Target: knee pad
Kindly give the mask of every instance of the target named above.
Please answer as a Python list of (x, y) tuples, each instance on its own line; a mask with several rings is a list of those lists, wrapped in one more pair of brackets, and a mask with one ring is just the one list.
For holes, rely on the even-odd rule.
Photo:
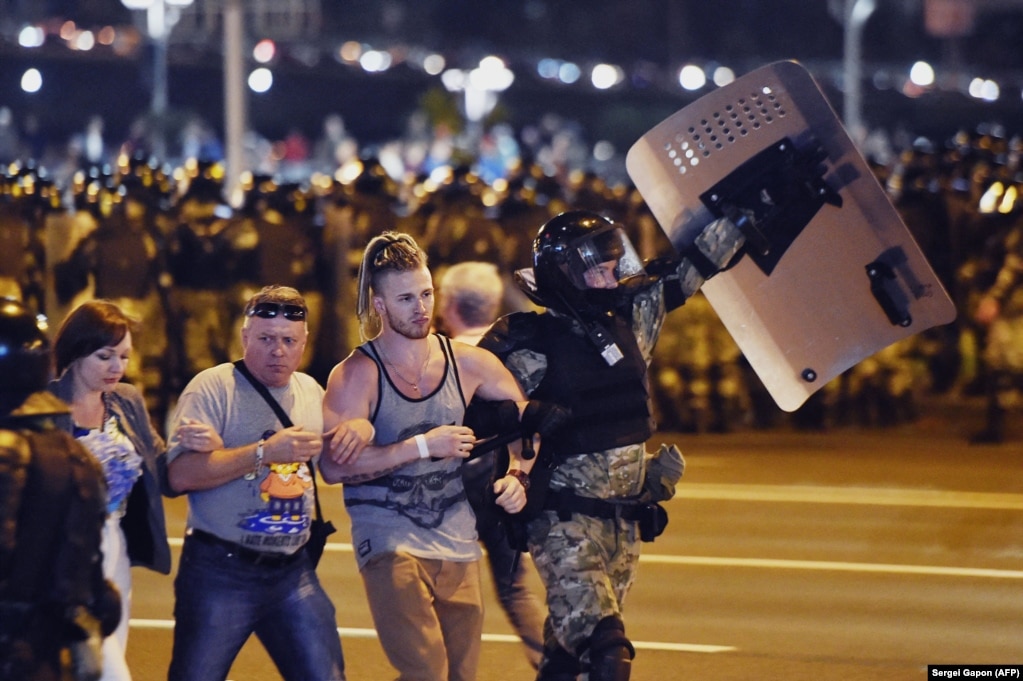
[(602, 619), (595, 628), (588, 643), (590, 662), (589, 681), (628, 681), (631, 673), (631, 661), (635, 655), (635, 648), (625, 635), (624, 622), (618, 617), (612, 616)]

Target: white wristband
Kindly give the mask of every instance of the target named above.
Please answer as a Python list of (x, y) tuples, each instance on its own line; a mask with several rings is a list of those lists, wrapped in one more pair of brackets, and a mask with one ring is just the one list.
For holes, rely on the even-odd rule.
[(419, 434), (414, 437), (419, 453), (419, 459), (426, 459), (430, 457), (430, 453), (424, 436), (423, 434)]

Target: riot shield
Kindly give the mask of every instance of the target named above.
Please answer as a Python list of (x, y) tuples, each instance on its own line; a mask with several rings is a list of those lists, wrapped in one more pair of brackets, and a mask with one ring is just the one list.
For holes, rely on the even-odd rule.
[(903, 338), (955, 319), (955, 307), (913, 238), (810, 74), (796, 62), (778, 62), (758, 69), (688, 105), (649, 131), (631, 147), (626, 160), (628, 173), (674, 247), (682, 254), (696, 253), (693, 244), (708, 234), (711, 225), (725, 223), (744, 245), (728, 268), (705, 281), (702, 290), (778, 406), (792, 412), (827, 382), (865, 358)]

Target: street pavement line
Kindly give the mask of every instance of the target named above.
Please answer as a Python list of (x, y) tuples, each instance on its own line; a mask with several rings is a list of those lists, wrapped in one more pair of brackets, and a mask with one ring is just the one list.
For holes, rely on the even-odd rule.
[[(633, 641), (634, 647), (638, 649), (679, 652), (712, 653), (735, 651), (736, 647), (728, 646), (663, 642), (653, 642)], [(174, 626), (174, 620), (131, 618), (129, 624), (131, 629), (172, 630)], [(377, 638), (376, 629), (360, 628), (338, 627), (337, 631), (342, 638), (369, 639)], [(506, 634), (488, 634), (484, 633), (481, 638), (485, 642), (510, 643), (517, 644), (521, 642), (518, 636)]]
[[(638, 649), (681, 652), (714, 653), (734, 651), (738, 649), (731, 646), (658, 642), (632, 641), (633, 646)], [(489, 642), (520, 643), (521, 639), (517, 635), (503, 634), (483, 634), (483, 640)]]
[(1023, 494), (909, 489), (785, 485), (752, 485), (701, 483), (684, 484), (678, 485), (675, 499), (700, 499), (740, 501), (812, 503), (938, 507), (1007, 510), (1023, 510)]
[(641, 562), (661, 564), (780, 569), (817, 570), (926, 575), (1007, 579), (1023, 579), (1023, 571), (975, 568), (842, 562), (769, 559), (657, 555), (645, 554), (640, 557)]
[[(643, 553), (639, 560), (644, 563), (728, 567), (838, 571), (899, 574), (906, 574), (1003, 579), (1023, 579), (1023, 571), (980, 568), (846, 562), (724, 557), (680, 556)], [(328, 542), (325, 547), (325, 552), (353, 553), (352, 543)], [(169, 540), (171, 545), (180, 547), (182, 540), (173, 538)]]

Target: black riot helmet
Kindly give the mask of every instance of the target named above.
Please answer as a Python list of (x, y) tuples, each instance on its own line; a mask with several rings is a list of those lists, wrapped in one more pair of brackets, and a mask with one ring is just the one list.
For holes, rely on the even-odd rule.
[[(543, 305), (560, 311), (592, 318), (612, 314), (619, 299), (614, 290), (617, 284), (629, 278), (643, 273), (643, 266), (625, 232), (610, 220), (596, 213), (576, 210), (562, 213), (549, 220), (540, 229), (533, 245), (535, 296), (541, 300)], [(603, 285), (595, 284), (593, 274), (602, 265), (606, 265)]]
[(5, 416), (29, 395), (46, 388), (48, 382), (50, 361), (49, 343), (44, 324), (23, 303), (11, 298), (0, 298), (0, 416)]

